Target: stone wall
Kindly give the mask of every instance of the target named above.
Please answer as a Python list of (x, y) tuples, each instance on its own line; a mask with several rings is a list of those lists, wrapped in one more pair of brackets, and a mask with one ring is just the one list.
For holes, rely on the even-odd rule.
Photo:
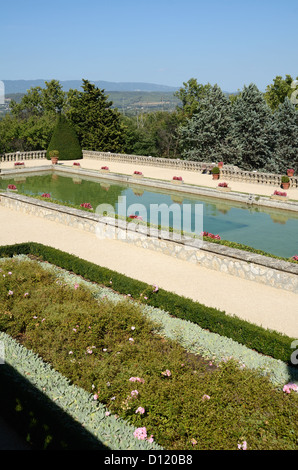
[(132, 243), (137, 246), (162, 253), (201, 266), (252, 281), (289, 291), (298, 294), (298, 265), (293, 263), (247, 252), (204, 241), (200, 239), (193, 240), (182, 238), (166, 232), (152, 231), (148, 235), (148, 228), (141, 225), (99, 216), (99, 215), (35, 199), (9, 192), (1, 192), (0, 197), (0, 204), (13, 210), (44, 218), (78, 229), (94, 233), (97, 237), (118, 239), (127, 243)]

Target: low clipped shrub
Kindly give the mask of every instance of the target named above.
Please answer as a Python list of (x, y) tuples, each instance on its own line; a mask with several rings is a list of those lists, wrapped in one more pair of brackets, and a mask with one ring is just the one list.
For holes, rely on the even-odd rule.
[(64, 115), (60, 114), (57, 119), (57, 122), (55, 127), (46, 153), (47, 159), (50, 159), (50, 152), (56, 149), (59, 153), (59, 160), (75, 160), (83, 158), (82, 151), (78, 138), (74, 129), (71, 124)]

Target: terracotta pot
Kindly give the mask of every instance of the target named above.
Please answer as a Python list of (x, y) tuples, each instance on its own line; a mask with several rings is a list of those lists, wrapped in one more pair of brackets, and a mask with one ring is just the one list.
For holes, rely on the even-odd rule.
[(58, 157), (52, 157), (51, 160), (52, 164), (57, 164), (58, 160)]
[(289, 181), (288, 183), (281, 183), (282, 188), (284, 189), (288, 189), (290, 185)]
[(287, 174), (289, 177), (294, 176), (294, 171), (290, 170), (287, 170)]
[(220, 175), (217, 173), (213, 173), (212, 175), (214, 180), (220, 179), (219, 178)]

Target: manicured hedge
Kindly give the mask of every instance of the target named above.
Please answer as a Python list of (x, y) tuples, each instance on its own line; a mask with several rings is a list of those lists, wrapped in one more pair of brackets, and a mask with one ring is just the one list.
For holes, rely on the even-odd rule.
[[(159, 288), (158, 292), (153, 295), (148, 294), (147, 304), (166, 311), (176, 317), (187, 320), (199, 325), (200, 327), (229, 338), (249, 348), (282, 361), (290, 365), (290, 359), (293, 352), (291, 345), (295, 339), (274, 331), (268, 330), (235, 317), (228, 315), (223, 311), (203, 305), (197, 302)], [(51, 247), (31, 242), (0, 247), (0, 256), (12, 256), (18, 254), (29, 254), (79, 275), (88, 280), (109, 287), (122, 294), (130, 294), (134, 299), (139, 299), (141, 293), (152, 291), (152, 286), (106, 268), (102, 267), (73, 255)]]
[(59, 150), (59, 160), (74, 160), (83, 158), (82, 151), (78, 138), (74, 129), (71, 124), (64, 115), (59, 115), (47, 151), (47, 159), (50, 159), (50, 151), (55, 150)]

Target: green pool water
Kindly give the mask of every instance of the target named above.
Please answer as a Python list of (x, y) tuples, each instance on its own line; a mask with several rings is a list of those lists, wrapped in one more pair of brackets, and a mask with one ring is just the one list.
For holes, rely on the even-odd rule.
[[(48, 192), (51, 197), (63, 203), (78, 205), (82, 203), (90, 203), (94, 209), (101, 204), (109, 204), (118, 213), (120, 195), (124, 197), (128, 216), (132, 213), (141, 215), (144, 220), (156, 224), (164, 225), (163, 220), (159, 214), (159, 219), (153, 218), (149, 206), (153, 204), (159, 205), (164, 204), (169, 207), (176, 203), (181, 208), (182, 218), (189, 220), (191, 224), (188, 231), (195, 232), (194, 220), (196, 207), (201, 206), (203, 213), (203, 225), (202, 230), (217, 234), (223, 239), (244, 244), (277, 256), (290, 257), (298, 253), (298, 215), (289, 211), (273, 210), (266, 208), (259, 208), (238, 203), (233, 203), (214, 198), (193, 196), (176, 192), (168, 193), (152, 188), (148, 189), (139, 185), (129, 185), (111, 182), (103, 179), (86, 179), (79, 176), (66, 176), (52, 173), (25, 177), (20, 175), (9, 179), (1, 177), (0, 182), (0, 189), (6, 189), (9, 184), (15, 184), (19, 192), (28, 195), (41, 195)], [(180, 224), (169, 211), (169, 226), (180, 229)]]

